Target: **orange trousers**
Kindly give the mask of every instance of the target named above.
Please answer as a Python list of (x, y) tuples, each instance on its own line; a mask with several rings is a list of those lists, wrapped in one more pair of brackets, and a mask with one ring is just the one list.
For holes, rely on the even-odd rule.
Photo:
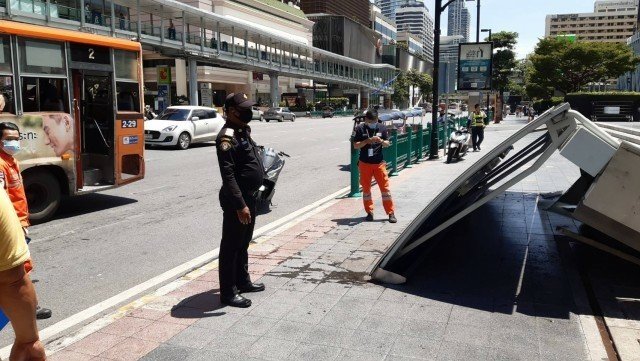
[(390, 214), (394, 213), (394, 206), (390, 191), (390, 183), (388, 173), (386, 167), (386, 163), (374, 164), (359, 162), (360, 182), (363, 193), (363, 202), (366, 213), (373, 213), (374, 207), (371, 190), (372, 178), (375, 178), (381, 191), (383, 204), (386, 213)]

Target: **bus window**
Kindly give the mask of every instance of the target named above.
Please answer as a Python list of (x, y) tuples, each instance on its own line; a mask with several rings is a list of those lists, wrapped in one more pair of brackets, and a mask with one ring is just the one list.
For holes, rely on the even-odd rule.
[(138, 82), (138, 64), (137, 53), (135, 52), (120, 50), (115, 50), (115, 67), (116, 79), (121, 80), (129, 80), (134, 82)]
[(8, 113), (11, 114), (15, 114), (15, 106), (13, 88), (13, 80), (11, 76), (0, 76), (0, 114), (4, 114)]
[(22, 104), (23, 112), (58, 111), (65, 112), (69, 112), (67, 92), (65, 79), (35, 78), (37, 77), (22, 77)]
[(64, 58), (63, 43), (59, 43), (47, 41), (19, 38), (20, 58), (20, 69), (23, 74), (61, 75), (65, 75), (66, 71)]
[(11, 60), (11, 56), (9, 36), (4, 35), (0, 35), (0, 73), (8, 74), (12, 74)]
[(117, 111), (129, 111), (140, 112), (139, 83), (131, 83), (118, 81), (116, 85), (117, 85)]

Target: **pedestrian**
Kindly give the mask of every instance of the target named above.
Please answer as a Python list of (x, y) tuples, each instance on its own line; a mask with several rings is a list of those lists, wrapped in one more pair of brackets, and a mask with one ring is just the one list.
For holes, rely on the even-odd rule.
[(223, 212), (222, 240), (220, 245), (219, 260), (220, 299), (222, 303), (234, 307), (251, 307), (251, 301), (243, 296), (243, 293), (264, 291), (264, 284), (252, 283), (248, 270), (248, 247), (252, 239), (257, 213), (257, 193), (263, 182), (264, 168), (258, 147), (251, 136), (251, 128), (247, 125), (252, 119), (252, 108), (256, 103), (248, 99), (245, 93), (232, 93), (227, 96), (224, 106), (226, 121), (216, 140), (218, 161), (222, 179), (222, 186), (218, 196)]
[(120, 30), (125, 30), (125, 17), (123, 13), (121, 12), (119, 12), (119, 17), (118, 15), (119, 21), (119, 26)]
[(530, 123), (533, 119), (534, 120), (535, 115), (535, 111), (533, 107), (534, 106), (529, 106), (528, 113), (528, 120)]
[[(0, 123), (0, 135), (2, 144), (0, 144), (0, 185), (8, 195), (13, 205), (14, 210), (21, 224), (26, 242), (30, 242), (28, 227), (30, 227), (28, 205), (25, 190), (18, 162), (13, 155), (20, 151), (20, 136), (19, 127), (13, 123), (8, 122)], [(52, 313), (50, 309), (44, 308), (37, 306), (36, 315), (38, 319), (46, 319), (51, 317)]]
[(85, 8), (85, 22), (87, 23), (91, 23), (92, 17), (92, 13), (91, 8), (89, 3), (85, 3), (84, 10)]
[(474, 110), (469, 117), (468, 123), (467, 127), (471, 129), (473, 151), (477, 151), (481, 150), (481, 143), (483, 142), (484, 136), (485, 121), (486, 115), (480, 108), (480, 104), (475, 104)]
[(147, 104), (145, 105), (144, 116), (144, 120), (149, 120), (153, 119), (157, 117), (157, 115), (151, 108), (149, 104)]
[(46, 360), (45, 349), (40, 341), (35, 314), (37, 299), (34, 286), (29, 276), (32, 266), (29, 251), (20, 222), (13, 208), (11, 201), (6, 193), (0, 191), (0, 308), (5, 314), (11, 323), (15, 336), (13, 345), (10, 353), (9, 360), (33, 360), (42, 361)]
[(175, 26), (172, 20), (172, 19), (169, 20), (169, 24), (168, 31), (169, 39), (174, 40), (176, 40), (176, 33)]
[(372, 198), (371, 187), (372, 178), (375, 178), (381, 191), (383, 204), (386, 213), (390, 223), (397, 223), (394, 210), (394, 204), (391, 196), (390, 185), (386, 163), (383, 158), (382, 148), (390, 146), (388, 132), (385, 126), (378, 121), (378, 116), (377, 112), (369, 110), (365, 114), (365, 122), (358, 125), (355, 132), (354, 139), (354, 148), (360, 150), (358, 166), (360, 174), (360, 182), (363, 192), (363, 203), (367, 215), (365, 219), (368, 221), (374, 221), (374, 206)]

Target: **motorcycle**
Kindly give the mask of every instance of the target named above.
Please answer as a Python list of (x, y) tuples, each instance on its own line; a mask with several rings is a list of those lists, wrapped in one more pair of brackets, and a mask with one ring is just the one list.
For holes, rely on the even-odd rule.
[(469, 148), (469, 144), (471, 139), (471, 135), (466, 127), (461, 126), (453, 132), (451, 133), (450, 138), (447, 145), (447, 158), (446, 163), (450, 163), (453, 159), (460, 160), (467, 152)]
[(283, 168), (285, 163), (284, 157), (290, 157), (289, 155), (281, 151), (279, 152), (272, 148), (260, 146), (260, 156), (261, 154), (265, 174), (263, 183), (259, 189), (257, 195), (258, 204), (261, 206), (269, 206), (274, 195), (275, 191), (275, 185), (278, 179), (279, 175)]

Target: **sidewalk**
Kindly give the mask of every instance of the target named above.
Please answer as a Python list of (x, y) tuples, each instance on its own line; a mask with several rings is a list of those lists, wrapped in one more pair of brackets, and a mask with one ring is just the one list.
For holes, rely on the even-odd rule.
[[(250, 270), (255, 281), (266, 283), (267, 291), (248, 295), (254, 305), (246, 310), (223, 307), (219, 304), (216, 262), (197, 270), (76, 333), (50, 343), (51, 360), (235, 360), (239, 359), (296, 360), (406, 360), (412, 359), (466, 360), (577, 360), (600, 359), (601, 352), (589, 318), (578, 314), (568, 281), (570, 270), (561, 261), (553, 238), (556, 225), (575, 227), (573, 221), (539, 211), (536, 206), (537, 193), (567, 189), (579, 171), (557, 154), (542, 170), (459, 223), (423, 262), (405, 285), (390, 287), (365, 282), (364, 278), (372, 265), (408, 224), (434, 197), (434, 184), (445, 185), (480, 157), (482, 153), (469, 153), (465, 161), (448, 165), (440, 161), (424, 162), (403, 171), (391, 181), (399, 222), (391, 225), (383, 217), (379, 191), (374, 194), (378, 222), (364, 222), (361, 199), (336, 199), (291, 227), (261, 238), (250, 249)], [(513, 133), (515, 119), (508, 126), (492, 125), (487, 131), (484, 149), (490, 149)]]

